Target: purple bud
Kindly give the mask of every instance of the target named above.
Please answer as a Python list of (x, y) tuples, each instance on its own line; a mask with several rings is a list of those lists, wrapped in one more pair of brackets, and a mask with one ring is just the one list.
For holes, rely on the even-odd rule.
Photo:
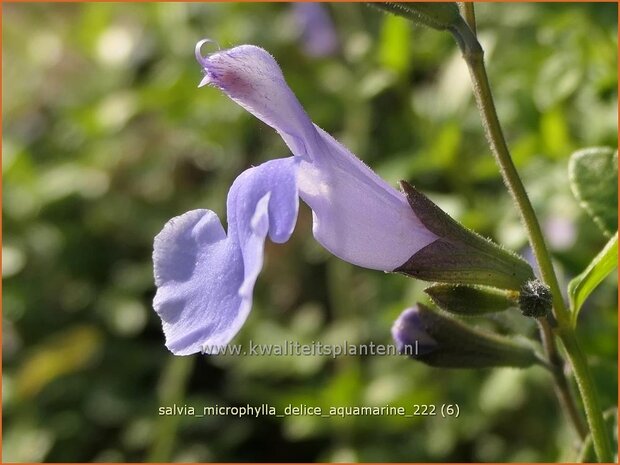
[[(421, 304), (405, 310), (394, 323), (392, 333), (397, 346), (401, 352), (431, 366), (445, 368), (482, 368), (502, 366), (526, 367), (539, 362), (531, 344), (477, 329), (440, 311), (434, 310)], [(418, 347), (417, 352), (404, 349), (411, 346)]]
[(400, 353), (419, 355), (423, 355), (432, 352), (435, 348), (437, 343), (426, 331), (425, 323), (421, 316), (419, 306), (414, 306), (403, 311), (394, 323), (391, 330), (393, 338)]

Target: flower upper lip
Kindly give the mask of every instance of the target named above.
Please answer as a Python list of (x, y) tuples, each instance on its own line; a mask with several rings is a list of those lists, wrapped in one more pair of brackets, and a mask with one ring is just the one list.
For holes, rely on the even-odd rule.
[(202, 48), (205, 44), (210, 43), (215, 44), (220, 51), (219, 43), (218, 45), (216, 41), (206, 38), (201, 40), (196, 44), (195, 49), (195, 55), (196, 59), (201, 66), (204, 76), (200, 82), (198, 86), (199, 88), (211, 83), (212, 81), (212, 72), (208, 68), (208, 57), (211, 55), (204, 56), (202, 53)]
[(215, 41), (209, 38), (205, 38), (196, 43), (195, 49), (195, 53), (196, 59), (203, 68), (207, 67), (207, 62), (206, 58), (202, 53), (202, 48), (204, 44), (210, 43), (215, 44), (218, 48), (220, 50), (219, 44)]

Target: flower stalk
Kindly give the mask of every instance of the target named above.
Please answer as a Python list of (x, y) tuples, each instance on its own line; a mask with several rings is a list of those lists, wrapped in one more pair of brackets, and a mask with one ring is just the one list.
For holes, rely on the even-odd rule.
[[(613, 457), (598, 398), (589, 368), (570, 324), (570, 314), (563, 300), (560, 289), (537, 217), (520, 177), (513, 162), (499, 121), (484, 62), (484, 52), (475, 35), (465, 21), (462, 19), (450, 29), (461, 49), (471, 76), (476, 104), (480, 112), (487, 140), (499, 166), (502, 177), (519, 211), (544, 282), (551, 289), (554, 319), (549, 316), (538, 320), (547, 357), (553, 369), (554, 380), (561, 404), (581, 437), (586, 433), (581, 423), (566, 379), (563, 373), (563, 364), (553, 339), (554, 330), (561, 340), (571, 363), (584, 406), (597, 457), (600, 462), (611, 462)], [(473, 21), (473, 6), (469, 5), (468, 21)]]

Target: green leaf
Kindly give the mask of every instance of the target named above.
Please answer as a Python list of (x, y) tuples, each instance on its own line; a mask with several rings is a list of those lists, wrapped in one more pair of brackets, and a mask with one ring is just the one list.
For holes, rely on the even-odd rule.
[(612, 149), (605, 147), (596, 147), (578, 151), (572, 155), (569, 164), (569, 176), (572, 190), (581, 205), (609, 238), (617, 229), (618, 219), (617, 209), (618, 189), (618, 153)]
[(369, 5), (406, 18), (411, 21), (422, 24), (435, 29), (442, 30), (452, 27), (461, 20), (461, 17), (456, 2), (437, 2), (433, 3), (419, 2), (371, 2)]
[(592, 261), (584, 271), (569, 283), (568, 290), (571, 306), (573, 327), (575, 326), (580, 309), (586, 299), (601, 282), (607, 276), (617, 267), (618, 241), (618, 235), (617, 231), (613, 238), (607, 243), (603, 249)]

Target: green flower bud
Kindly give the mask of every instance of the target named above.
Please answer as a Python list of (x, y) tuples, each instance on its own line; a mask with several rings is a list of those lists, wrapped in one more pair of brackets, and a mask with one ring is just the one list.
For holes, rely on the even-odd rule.
[(439, 311), (433, 310), (421, 304), (417, 305), (404, 311), (395, 322), (392, 328), (392, 334), (396, 344), (400, 351), (430, 366), (446, 368), (481, 368), (510, 366), (511, 367), (527, 367), (540, 362), (531, 346), (505, 337), (475, 329)]
[(504, 291), (492, 288), (476, 286), (470, 286), (443, 284), (439, 284), (426, 288), (425, 291), (437, 306), (446, 311), (455, 314), (465, 316), (477, 316), (506, 310), (509, 308), (514, 308), (518, 307), (518, 298), (519, 294), (515, 291)]
[(519, 307), (524, 316), (538, 318), (544, 317), (549, 314), (552, 308), (552, 295), (549, 287), (540, 281), (535, 279), (526, 282), (521, 289), (519, 297)]

